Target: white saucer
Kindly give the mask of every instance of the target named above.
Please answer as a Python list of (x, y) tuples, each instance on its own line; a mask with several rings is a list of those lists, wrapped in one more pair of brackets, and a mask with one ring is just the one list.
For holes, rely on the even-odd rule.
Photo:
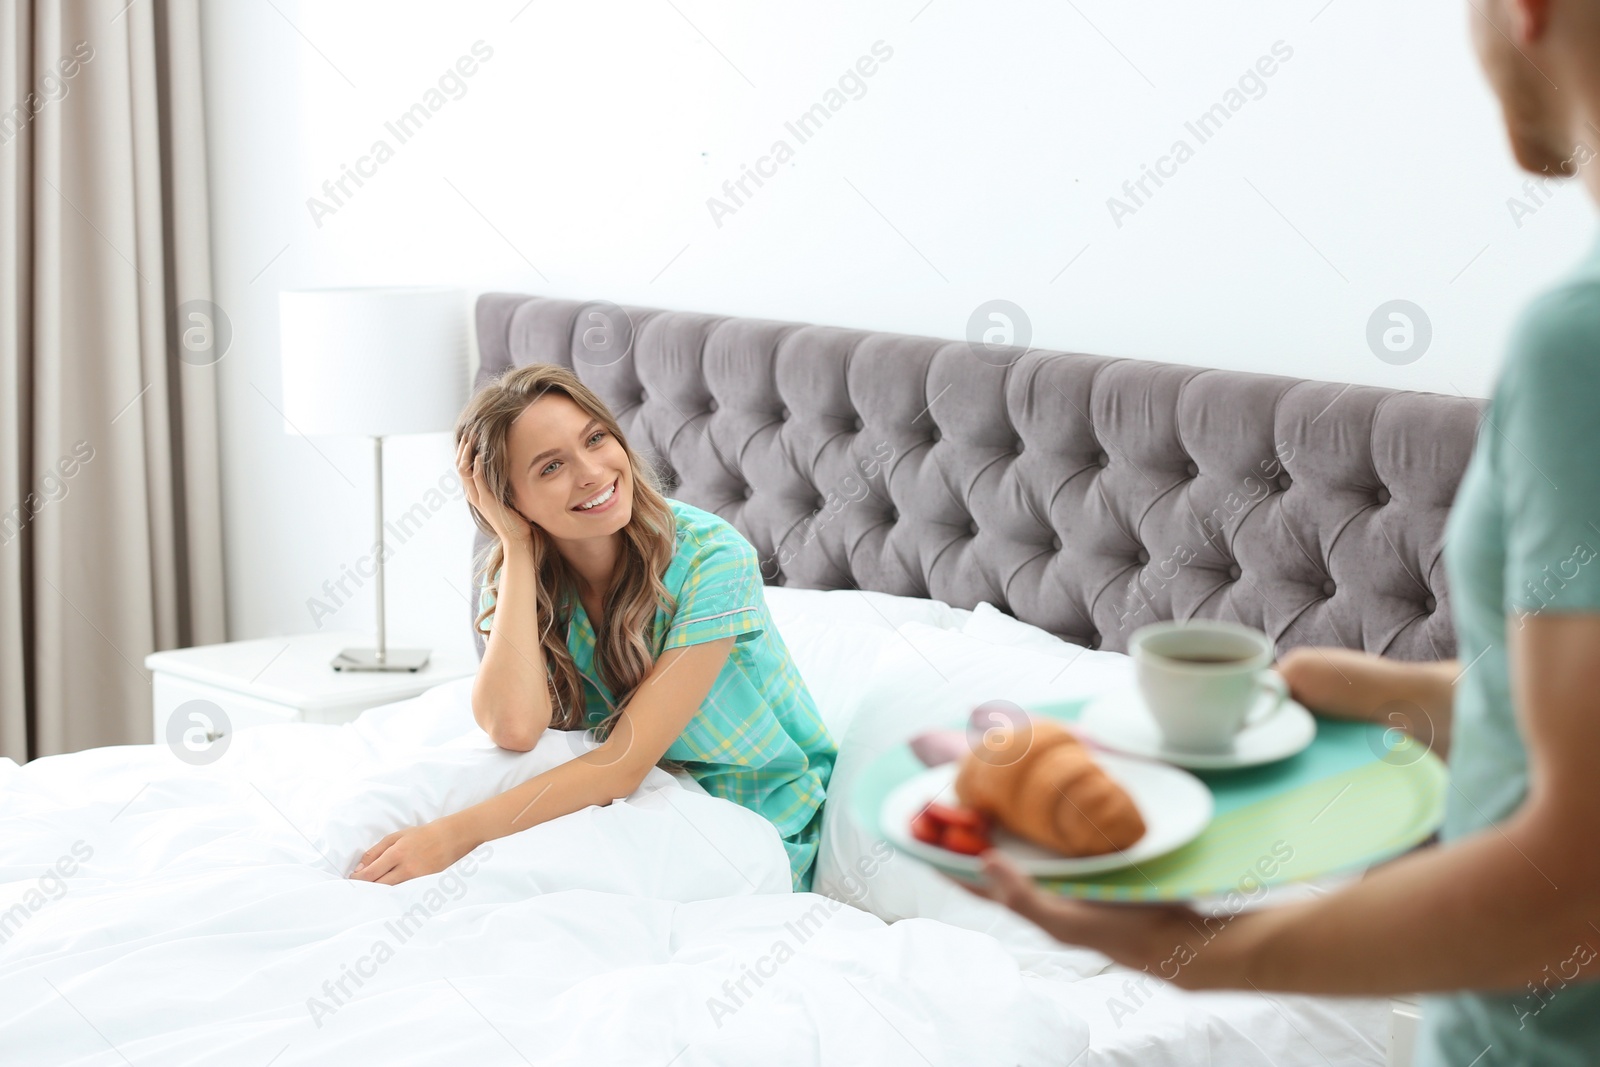
[[(1157, 858), (1194, 840), (1212, 820), (1213, 800), (1209, 788), (1197, 778), (1177, 768), (1150, 761), (1097, 753), (1096, 762), (1129, 794), (1146, 825), (1145, 835), (1126, 850), (1097, 856), (1070, 858), (1027, 841), (998, 826), (990, 833), (994, 846), (1033, 877), (1075, 877), (1128, 867)], [(953, 785), (960, 762), (949, 762), (920, 772), (891, 791), (884, 801), (879, 815), (884, 833), (894, 846), (942, 868), (971, 872), (981, 871), (981, 859), (917, 840), (910, 832), (911, 821), (931, 802), (959, 805)]]
[(1086, 708), (1074, 726), (1091, 741), (1110, 750), (1162, 761), (1187, 768), (1211, 770), (1244, 768), (1274, 762), (1294, 755), (1309, 746), (1316, 736), (1315, 719), (1305, 707), (1292, 700), (1257, 724), (1247, 726), (1234, 738), (1230, 749), (1214, 752), (1198, 752), (1173, 748), (1164, 741), (1156, 724), (1135, 687), (1102, 694)]

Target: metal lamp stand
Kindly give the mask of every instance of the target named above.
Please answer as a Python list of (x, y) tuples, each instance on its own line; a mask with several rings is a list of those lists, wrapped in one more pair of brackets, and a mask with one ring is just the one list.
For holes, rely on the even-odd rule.
[(331, 662), (333, 669), (341, 671), (417, 671), (427, 664), (430, 654), (428, 649), (389, 649), (386, 645), (384, 582), (383, 455), (381, 437), (376, 435), (373, 439), (375, 467), (375, 531), (377, 550), (376, 579), (376, 601), (377, 642), (375, 648), (348, 648), (340, 651)]

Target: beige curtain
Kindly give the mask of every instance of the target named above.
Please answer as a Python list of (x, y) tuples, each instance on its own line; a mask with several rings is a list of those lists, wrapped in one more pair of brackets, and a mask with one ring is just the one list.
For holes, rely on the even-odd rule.
[(211, 305), (198, 0), (0, 0), (0, 755), (17, 761), (101, 745), (150, 742), (151, 680), (142, 660), (151, 651), (225, 639), (215, 374), (229, 334), (225, 317)]

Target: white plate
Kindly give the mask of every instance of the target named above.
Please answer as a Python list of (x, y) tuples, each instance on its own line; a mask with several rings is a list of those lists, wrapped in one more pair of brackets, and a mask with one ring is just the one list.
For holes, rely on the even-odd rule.
[(1246, 727), (1234, 738), (1230, 749), (1218, 752), (1196, 752), (1168, 746), (1135, 687), (1105, 693), (1087, 706), (1075, 725), (1081, 734), (1106, 749), (1195, 769), (1236, 769), (1278, 761), (1297, 754), (1311, 744), (1317, 732), (1312, 713), (1292, 699), (1260, 722)]
[[(1124, 851), (1091, 857), (1069, 858), (1026, 841), (997, 825), (990, 836), (994, 844), (1031, 877), (1074, 877), (1123, 868), (1147, 862), (1189, 843), (1208, 826), (1214, 806), (1209, 788), (1185, 771), (1159, 763), (1108, 754), (1096, 754), (1096, 762), (1131, 796), (1147, 827), (1139, 841)], [(885, 833), (896, 847), (943, 868), (972, 872), (981, 870), (980, 858), (957, 853), (917, 840), (910, 832), (911, 821), (931, 802), (959, 806), (953, 784), (960, 764), (951, 762), (925, 770), (895, 788), (885, 799), (879, 816)]]

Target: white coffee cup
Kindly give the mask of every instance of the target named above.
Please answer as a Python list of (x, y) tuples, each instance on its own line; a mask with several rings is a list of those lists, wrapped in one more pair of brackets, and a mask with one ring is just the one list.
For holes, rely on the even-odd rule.
[(1244, 727), (1257, 724), (1282, 709), (1289, 696), (1283, 677), (1266, 668), (1274, 661), (1274, 642), (1263, 631), (1228, 622), (1196, 620), (1187, 622), (1166, 622), (1143, 626), (1132, 634), (1129, 645), (1140, 693), (1168, 744), (1174, 748), (1198, 752), (1225, 751)]

